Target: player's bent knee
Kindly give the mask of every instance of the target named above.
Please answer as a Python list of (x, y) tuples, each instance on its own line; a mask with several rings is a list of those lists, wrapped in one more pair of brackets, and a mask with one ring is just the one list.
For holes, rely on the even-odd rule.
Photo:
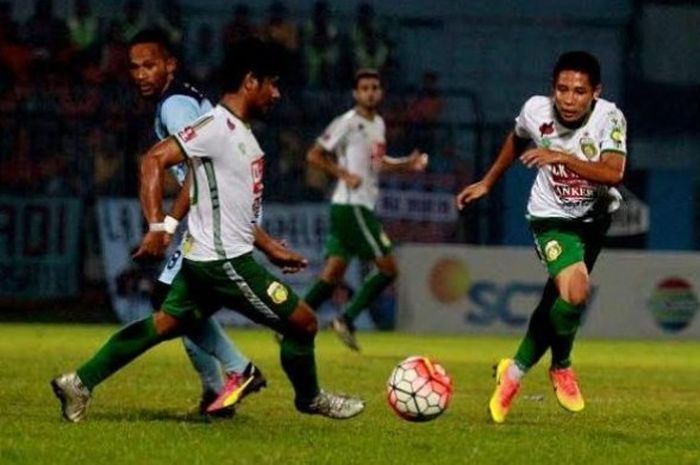
[(294, 332), (305, 337), (314, 338), (318, 330), (318, 322), (315, 314), (308, 306), (305, 302), (301, 301), (300, 302), (296, 309), (293, 311), (288, 320), (290, 326)]
[(388, 256), (382, 257), (376, 260), (377, 269), (384, 275), (392, 280), (397, 278), (399, 273), (398, 266), (397, 262), (392, 255)]
[(180, 320), (160, 310), (158, 310), (153, 316), (156, 331), (160, 337), (167, 339), (177, 337), (181, 332), (181, 325)]

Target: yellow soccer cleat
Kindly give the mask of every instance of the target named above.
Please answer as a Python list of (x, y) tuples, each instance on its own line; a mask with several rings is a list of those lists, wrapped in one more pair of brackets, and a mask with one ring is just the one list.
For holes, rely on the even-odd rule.
[(229, 375), (224, 387), (215, 400), (205, 410), (206, 414), (211, 414), (234, 405), (250, 394), (259, 391), (268, 385), (266, 379), (257, 367), (250, 362), (246, 367), (243, 373), (233, 373)]
[(508, 376), (508, 369), (515, 362), (511, 359), (502, 359), (495, 368), (496, 388), (489, 402), (489, 412), (494, 423), (503, 423), (511, 407), (512, 401), (517, 394), (520, 388), (520, 382)]
[(572, 412), (581, 412), (585, 405), (573, 368), (568, 368), (550, 369), (549, 374), (555, 394), (560, 405), (566, 410)]

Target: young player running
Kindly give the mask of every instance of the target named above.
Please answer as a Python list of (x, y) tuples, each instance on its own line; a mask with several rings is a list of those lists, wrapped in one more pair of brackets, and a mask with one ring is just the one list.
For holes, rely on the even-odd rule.
[(379, 190), (379, 172), (421, 172), (427, 167), (428, 156), (415, 150), (405, 158), (394, 158), (386, 155), (385, 123), (377, 111), (384, 95), (378, 71), (365, 69), (356, 72), (353, 93), (355, 107), (334, 119), (308, 152), (307, 161), (338, 180), (331, 202), (330, 215), (331, 220), (329, 237), (326, 246), (326, 262), (319, 278), (308, 292), (305, 299), (312, 308), (316, 309), (330, 297), (336, 285), (341, 282), (350, 261), (353, 257), (373, 261), (378, 269), (368, 277), (341, 315), (332, 321), (332, 327), (344, 343), (353, 350), (359, 350), (353, 323), (357, 316), (395, 280), (398, 272), (396, 260), (392, 252), (391, 243), (374, 212)]
[[(62, 406), (63, 417), (71, 421), (83, 420), (94, 388), (138, 356), (163, 341), (185, 333), (201, 346), (201, 339), (194, 337), (202, 322), (222, 306), (235, 309), (252, 320), (270, 327), (284, 335), (281, 345), (281, 363), (295, 391), (295, 406), (299, 411), (339, 419), (352, 417), (362, 412), (365, 404), (359, 399), (333, 394), (319, 389), (313, 348), (317, 325), (314, 313), (290, 288), (254, 260), (252, 250), (254, 246), (266, 254), (270, 261), (288, 271), (295, 271), (306, 266), (306, 260), (270, 238), (258, 225), (262, 208), (264, 155), (250, 128), (251, 118), (267, 113), (280, 97), (277, 85), (280, 62), (272, 47), (256, 39), (247, 39), (231, 47), (231, 59), (226, 64), (222, 98), (220, 104), (197, 120), (155, 146), (146, 154), (141, 167), (141, 202), (145, 217), (152, 224), (163, 223), (162, 195), (164, 170), (185, 161), (190, 165), (193, 176), (187, 238), (183, 246), (184, 261), (161, 308), (152, 316), (123, 327), (90, 359), (75, 372), (55, 379), (52, 384)], [(163, 252), (166, 241), (163, 232), (150, 230), (145, 236), (135, 257), (157, 256)]]
[[(527, 101), (515, 121), (514, 131), (509, 134), (495, 161), (481, 181), (465, 187), (455, 199), (460, 208), (485, 196), (517, 156), (528, 168), (537, 168), (538, 172), (530, 193), (527, 215), (539, 254), (550, 276), (541, 301), (531, 317), (527, 332), (513, 358), (500, 360), (496, 368), (496, 389), (488, 404), (493, 422), (501, 423), (505, 420), (525, 374), (549, 348), (551, 352), (550, 379), (560, 405), (568, 411), (577, 412), (584, 408), (584, 401), (571, 362), (571, 351), (590, 290), (589, 275), (601, 250), (606, 232), (610, 224), (610, 213), (619, 207), (621, 196), (614, 186), (622, 182), (626, 158), (626, 123), (623, 114), (613, 103), (599, 98), (601, 92), (600, 67), (596, 58), (586, 52), (574, 51), (560, 56), (552, 72), (552, 96), (534, 96)], [(527, 149), (530, 142), (536, 147)]]

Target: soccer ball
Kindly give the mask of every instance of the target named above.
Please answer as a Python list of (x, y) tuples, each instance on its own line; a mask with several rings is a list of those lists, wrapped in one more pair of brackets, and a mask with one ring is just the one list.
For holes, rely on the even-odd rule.
[(398, 364), (391, 373), (387, 383), (387, 396), (390, 407), (401, 417), (409, 421), (422, 422), (434, 419), (441, 415), (448, 407), (453, 391), (451, 378), (442, 366), (434, 360), (421, 356), (411, 356)]

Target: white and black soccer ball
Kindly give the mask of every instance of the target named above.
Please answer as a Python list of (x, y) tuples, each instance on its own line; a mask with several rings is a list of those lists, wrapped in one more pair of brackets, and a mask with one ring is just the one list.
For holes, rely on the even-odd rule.
[(445, 370), (437, 361), (421, 356), (411, 356), (398, 364), (391, 373), (387, 383), (387, 396), (389, 405), (400, 417), (409, 421), (421, 422), (435, 419), (443, 413), (449, 405), (453, 391), (452, 380)]

